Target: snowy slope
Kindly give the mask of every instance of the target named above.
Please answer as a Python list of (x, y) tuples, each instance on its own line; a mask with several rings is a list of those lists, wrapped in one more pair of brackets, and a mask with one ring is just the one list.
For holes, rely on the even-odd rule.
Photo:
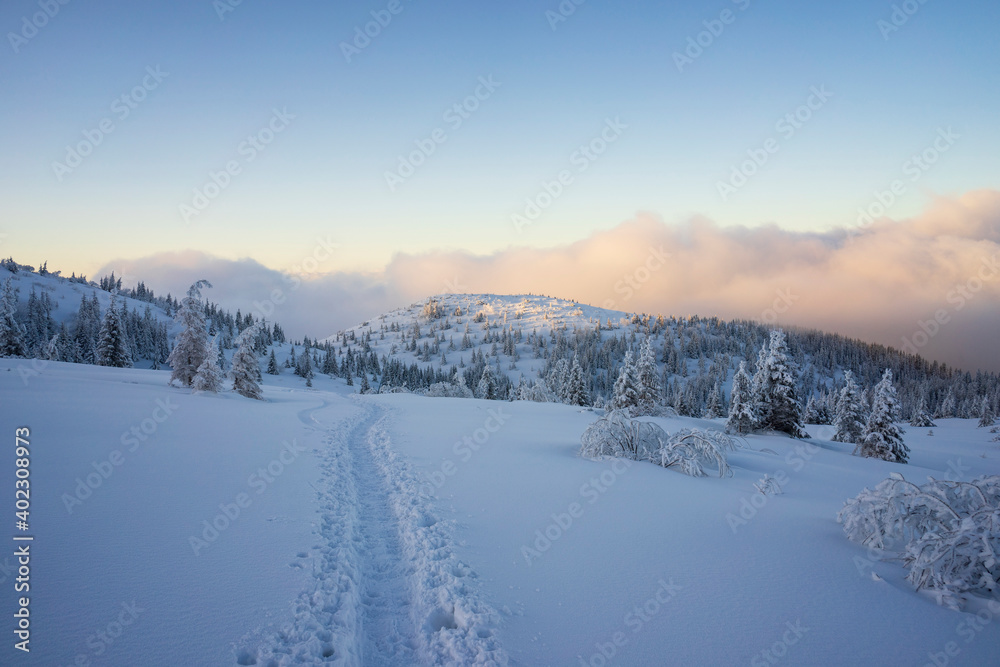
[[(81, 298), (85, 296), (89, 299), (96, 293), (102, 312), (109, 306), (112, 294), (93, 285), (72, 281), (65, 277), (52, 274), (44, 275), (23, 270), (15, 274), (0, 268), (0, 283), (11, 278), (14, 287), (19, 290), (18, 297), (19, 306), (22, 310), (27, 304), (32, 288), (39, 295), (47, 293), (55, 306), (51, 315), (57, 325), (64, 323), (69, 324), (75, 320), (80, 304)], [(119, 308), (123, 303), (131, 310), (138, 310), (141, 314), (148, 305), (154, 318), (173, 328), (173, 318), (166, 315), (161, 308), (147, 302), (119, 296)]]
[[(0, 665), (447, 664), (599, 665), (604, 664), (924, 664), (950, 650), (949, 665), (994, 665), (1000, 655), (1000, 624), (988, 605), (976, 616), (943, 609), (909, 587), (898, 564), (877, 561), (845, 538), (834, 518), (845, 500), (897, 470), (911, 479), (1000, 473), (1000, 442), (968, 420), (942, 420), (933, 432), (907, 432), (911, 465), (894, 465), (850, 456), (849, 446), (818, 439), (811, 444), (776, 436), (750, 436), (746, 447), (731, 455), (735, 477), (695, 479), (645, 463), (595, 462), (577, 456), (580, 434), (598, 413), (565, 405), (434, 398), (406, 395), (349, 396), (342, 380), (317, 377), (313, 390), (288, 373), (267, 380), (264, 403), (167, 387), (168, 371), (110, 369), (53, 362), (23, 380), (17, 369), (29, 361), (0, 359), (1, 429), (32, 429), (32, 653), (15, 655), (9, 639), (0, 650)], [(752, 482), (783, 471), (783, 493), (760, 501)], [(708, 422), (679, 418), (659, 420), (668, 431)], [(78, 505), (68, 500), (88, 478), (96, 486)], [(13, 489), (13, 463), (0, 467), (0, 488)], [(14, 613), (13, 593), (0, 600), (4, 614)], [(827, 427), (812, 427), (816, 438), (827, 436)]]

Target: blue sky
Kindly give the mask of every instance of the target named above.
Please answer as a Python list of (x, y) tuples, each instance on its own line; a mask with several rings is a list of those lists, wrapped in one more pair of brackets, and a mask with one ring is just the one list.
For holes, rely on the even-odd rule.
[[(545, 12), (558, 10), (559, 2), (398, 2), (402, 10), (348, 63), (341, 47), (389, 1), (343, 3), (243, 1), (221, 17), (213, 1), (67, 3), (25, 42), (14, 37), (39, 9), (38, 1), (10, 0), (0, 10), (4, 41), (0, 48), (0, 196), (5, 237), (1, 252), (89, 274), (108, 262), (169, 250), (197, 250), (232, 259), (249, 256), (276, 270), (291, 266), (322, 235), (333, 235), (343, 250), (334, 270), (379, 271), (395, 253), (439, 249), (489, 253), (513, 245), (548, 246), (571, 243), (647, 211), (672, 224), (701, 214), (724, 226), (775, 223), (786, 230), (817, 231), (854, 224), (858, 209), (900, 177), (907, 158), (931, 147), (941, 127), (960, 137), (886, 211), (893, 219), (916, 215), (932, 197), (996, 186), (1000, 157), (997, 27), (1000, 9), (995, 3), (927, 1), (885, 40), (877, 22), (891, 20), (890, 2), (586, 2), (553, 28)], [(387, 186), (385, 174), (439, 127), (447, 138), (394, 192)], [(717, 184), (769, 138), (777, 139), (778, 150), (724, 202)], [(530, 225), (518, 231), (510, 220), (565, 169), (573, 181)], [(186, 222), (180, 210), (231, 160), (240, 170), (207, 208)], [(576, 149), (598, 137), (609, 118), (627, 127), (583, 173), (572, 160)], [(52, 168), (105, 119), (114, 127), (79, 165), (60, 179)], [(673, 58), (726, 9), (733, 19), (681, 72)], [(814, 86), (832, 93), (790, 137), (776, 131), (776, 122), (806, 102)], [(250, 163), (240, 144), (269, 125), (275, 108), (295, 116)], [(501, 84), (456, 128), (443, 113), (475, 92), (482, 76)], [(149, 66), (168, 74), (122, 119), (114, 101), (142, 84)]]

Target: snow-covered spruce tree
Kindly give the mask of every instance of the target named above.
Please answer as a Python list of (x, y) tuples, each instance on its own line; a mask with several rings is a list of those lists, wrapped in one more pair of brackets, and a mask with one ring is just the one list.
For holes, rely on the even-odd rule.
[(192, 382), (192, 388), (198, 392), (206, 392), (217, 393), (222, 389), (224, 374), (219, 365), (218, 360), (219, 354), (217, 336), (211, 341), (205, 358), (197, 370)]
[(752, 377), (751, 385), (750, 400), (755, 420), (754, 424), (754, 428), (761, 428), (769, 411), (766, 392), (767, 379), (766, 363), (768, 355), (767, 344), (763, 344), (759, 351), (754, 373)]
[(950, 418), (955, 416), (956, 408), (956, 400), (953, 389), (949, 387), (948, 391), (938, 408), (935, 414), (935, 418)]
[(232, 359), (232, 366), (230, 373), (233, 383), (233, 389), (242, 396), (262, 401), (262, 391), (257, 379), (260, 372), (257, 356), (255, 349), (256, 345), (255, 337), (261, 323), (257, 322), (243, 330), (235, 341), (237, 348)]
[(819, 408), (815, 396), (810, 396), (806, 406), (803, 419), (806, 424), (819, 424), (820, 422)]
[(715, 382), (712, 390), (709, 394), (703, 418), (708, 419), (714, 419), (723, 416), (723, 411), (721, 389), (719, 382)]
[(623, 410), (630, 413), (638, 406), (639, 390), (637, 370), (633, 362), (631, 350), (627, 350), (625, 354), (618, 376), (614, 385), (610, 408), (617, 410)]
[(836, 413), (834, 417), (833, 424), (835, 431), (832, 440), (839, 442), (852, 443), (856, 444), (860, 442), (864, 431), (866, 419), (864, 402), (851, 370), (845, 370), (844, 375), (845, 385), (841, 390), (836, 406)]
[(758, 410), (759, 427), (787, 433), (795, 438), (808, 437), (802, 425), (801, 406), (797, 400), (795, 386), (796, 382), (791, 364), (788, 358), (788, 351), (784, 331), (774, 329), (770, 334), (770, 345), (761, 370), (760, 389), (761, 403)]
[(656, 362), (656, 356), (652, 348), (652, 336), (647, 336), (643, 342), (635, 368), (635, 374), (637, 381), (637, 392), (636, 405), (632, 416), (645, 415), (653, 415), (657, 414), (661, 398), (661, 387)]
[(270, 353), (268, 365), (267, 369), (267, 373), (271, 375), (280, 375), (280, 368), (277, 362), (274, 350), (272, 349)]
[(980, 420), (977, 427), (983, 428), (992, 426), (996, 420), (992, 407), (989, 400), (988, 396), (983, 396), (980, 408)]
[(477, 386), (476, 397), (483, 399), (495, 400), (499, 397), (497, 395), (498, 389), (496, 379), (493, 374), (490, 364), (486, 363), (484, 366), (483, 371)]
[(127, 342), (127, 335), (118, 309), (116, 305), (116, 296), (112, 294), (111, 301), (103, 320), (98, 336), (96, 351), (96, 365), (123, 368), (133, 367), (132, 355)]
[[(307, 381), (307, 386), (311, 387), (312, 385), (311, 380), (315, 376), (312, 366), (311, 354), (307, 346), (299, 357), (295, 373)], [(364, 376), (365, 372), (362, 372), (362, 376)]]
[(753, 409), (752, 398), (752, 380), (747, 372), (745, 362), (741, 360), (739, 368), (734, 376), (730, 402), (730, 407), (726, 427), (727, 432), (744, 435), (752, 431), (757, 420)]
[(915, 409), (909, 423), (912, 426), (919, 428), (932, 428), (936, 426), (926, 408), (926, 399), (922, 396), (916, 409)]
[(27, 357), (25, 342), (26, 329), (18, 320), (16, 315), (17, 307), (17, 294), (18, 290), (14, 287), (12, 278), (8, 278), (4, 284), (3, 292), (0, 296), (0, 357)]
[(177, 335), (174, 347), (167, 359), (172, 371), (169, 384), (177, 380), (184, 386), (191, 386), (194, 377), (208, 352), (208, 335), (205, 317), (205, 309), (201, 299), (201, 289), (212, 285), (206, 280), (199, 280), (190, 287), (175, 316), (175, 320), (181, 327), (181, 332)]
[(892, 382), (892, 371), (886, 368), (881, 380), (875, 388), (872, 409), (865, 426), (861, 441), (857, 444), (854, 453), (863, 457), (878, 458), (892, 462), (907, 463), (909, 450), (902, 438), (902, 431), (895, 422), (898, 420), (898, 401), (896, 397), (896, 390)]
[(574, 356), (573, 361), (566, 384), (566, 402), (570, 405), (585, 406), (589, 404), (586, 386), (584, 380), (583, 371), (576, 356)]

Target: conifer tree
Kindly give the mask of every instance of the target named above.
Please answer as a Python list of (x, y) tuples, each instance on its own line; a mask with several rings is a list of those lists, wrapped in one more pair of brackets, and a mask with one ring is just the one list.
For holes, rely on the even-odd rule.
[(991, 405), (988, 396), (983, 396), (980, 408), (980, 420), (977, 427), (983, 428), (992, 426), (996, 419)]
[(922, 396), (917, 408), (914, 411), (910, 421), (910, 425), (919, 428), (930, 428), (936, 426), (928, 412), (926, 406), (926, 399)]
[(891, 370), (886, 369), (881, 380), (875, 388), (872, 403), (871, 413), (867, 420), (861, 442), (855, 448), (856, 455), (872, 458), (879, 458), (890, 462), (907, 463), (909, 451), (902, 438), (902, 431), (895, 422), (898, 418), (898, 403)]
[(167, 359), (172, 369), (170, 384), (177, 380), (184, 386), (191, 386), (195, 375), (208, 352), (208, 337), (204, 306), (201, 300), (201, 287), (212, 287), (207, 280), (199, 280), (190, 287), (177, 312), (175, 320), (182, 328), (175, 341), (174, 347)]
[(942, 401), (935, 415), (938, 418), (949, 418), (955, 416), (956, 408), (956, 400), (953, 388), (949, 387), (948, 391), (945, 397)]
[(209, 344), (208, 352), (198, 369), (192, 382), (193, 389), (198, 392), (206, 392), (216, 393), (221, 390), (224, 376), (218, 362), (219, 353), (217, 341), (217, 336)]
[(636, 413), (640, 415), (653, 415), (657, 413), (657, 409), (660, 402), (661, 388), (656, 363), (656, 357), (653, 351), (651, 336), (647, 336), (642, 345), (636, 367), (637, 391), (636, 404), (637, 408)]
[(751, 384), (751, 390), (750, 399), (755, 420), (754, 428), (763, 427), (763, 423), (767, 418), (769, 410), (765, 388), (767, 383), (767, 372), (765, 367), (767, 358), (767, 344), (763, 344), (759, 351), (754, 373)]
[(489, 363), (485, 362), (483, 372), (477, 386), (477, 398), (494, 400), (498, 398), (497, 393), (498, 389), (496, 379), (493, 374), (491, 367)]
[(831, 439), (838, 442), (855, 443), (861, 442), (866, 420), (865, 414), (866, 410), (859, 388), (855, 382), (852, 371), (846, 370), (844, 374), (845, 386), (841, 389), (836, 408), (836, 412), (833, 422), (835, 433)]
[(26, 329), (18, 320), (16, 314), (17, 308), (17, 294), (18, 290), (14, 287), (12, 278), (8, 278), (4, 284), (3, 292), (0, 296), (0, 357), (27, 357), (25, 342)]
[(257, 379), (260, 373), (259, 365), (255, 349), (256, 345), (255, 337), (260, 323), (257, 323), (244, 329), (235, 341), (237, 348), (233, 356), (230, 374), (233, 381), (233, 389), (242, 396), (262, 401), (262, 392)]
[(752, 380), (747, 372), (745, 362), (741, 360), (739, 368), (734, 376), (730, 400), (730, 406), (728, 418), (726, 424), (726, 430), (731, 433), (747, 434), (752, 431), (757, 420), (754, 412), (752, 400)]
[(123, 368), (129, 368), (133, 365), (131, 352), (127, 343), (126, 334), (116, 303), (116, 295), (112, 294), (111, 301), (104, 318), (99, 332), (96, 350), (96, 361), (97, 365)]
[(714, 419), (720, 417), (723, 413), (721, 389), (719, 382), (715, 382), (712, 390), (709, 395), (703, 418), (708, 419)]
[(625, 354), (622, 365), (615, 383), (610, 407), (615, 410), (625, 410), (631, 412), (635, 410), (638, 405), (639, 393), (639, 388), (636, 368), (633, 362), (632, 351), (628, 350)]
[(567, 382), (566, 397), (566, 402), (571, 405), (585, 406), (589, 404), (589, 400), (585, 383), (583, 371), (576, 356), (574, 358)]
[(280, 369), (276, 359), (275, 353), (273, 348), (270, 353), (269, 360), (267, 368), (267, 373), (272, 375), (276, 375), (280, 374)]
[(761, 428), (784, 432), (794, 437), (807, 437), (801, 422), (801, 406), (798, 402), (796, 395), (794, 372), (788, 357), (788, 351), (784, 333), (780, 330), (773, 330), (770, 335), (770, 345), (762, 368), (761, 387), (762, 402), (758, 416)]

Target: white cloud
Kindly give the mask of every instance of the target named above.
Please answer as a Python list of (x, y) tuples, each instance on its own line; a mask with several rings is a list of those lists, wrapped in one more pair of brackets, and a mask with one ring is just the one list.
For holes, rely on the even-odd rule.
[(995, 346), (1000, 318), (1000, 273), (989, 269), (1000, 257), (1000, 192), (988, 190), (935, 200), (924, 213), (910, 220), (882, 220), (864, 230), (833, 230), (827, 233), (796, 233), (773, 227), (724, 227), (701, 217), (673, 226), (648, 213), (572, 244), (544, 249), (514, 247), (485, 256), (452, 251), (398, 255), (378, 274), (345, 272), (324, 274), (295, 286), (294, 279), (251, 260), (229, 261), (194, 252), (161, 254), (104, 267), (140, 276), (153, 289), (181, 294), (194, 279), (207, 278), (216, 286), (206, 294), (228, 307), (261, 311), (275, 288), (288, 300), (275, 308), (274, 317), (293, 335), (325, 336), (391, 309), (459, 286), (466, 292), (546, 294), (629, 311), (758, 319), (776, 316), (779, 323), (813, 327), (898, 347), (920, 329), (919, 323), (944, 312), (948, 320), (920, 349), (922, 355), (964, 367), (1000, 370), (1000, 359)]

